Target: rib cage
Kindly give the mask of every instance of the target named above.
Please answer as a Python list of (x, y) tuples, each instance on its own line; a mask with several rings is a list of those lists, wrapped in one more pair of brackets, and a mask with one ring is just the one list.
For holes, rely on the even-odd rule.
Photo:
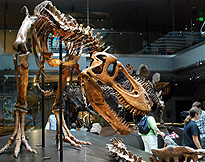
[[(64, 42), (66, 47), (67, 53), (64, 58), (64, 61), (74, 60), (78, 61), (76, 57), (81, 55), (82, 51), (86, 53), (91, 53), (95, 51), (97, 52), (102, 50), (103, 45), (99, 45), (101, 40), (103, 40), (101, 36), (98, 40), (99, 33), (97, 33), (94, 37), (93, 34), (94, 29), (90, 30), (89, 26), (85, 28), (81, 25), (79, 25), (75, 19), (71, 16), (70, 15), (67, 17), (58, 10), (52, 4), (47, 2), (46, 4), (36, 7), (38, 8), (34, 10), (34, 12), (37, 16), (37, 20), (32, 24), (31, 30), (35, 39), (34, 44), (34, 52), (36, 56), (37, 56), (35, 48), (38, 46), (39, 51), (42, 55), (44, 59), (49, 59), (53, 55), (52, 50), (50, 53), (48, 50), (48, 38), (51, 34), (51, 45), (54, 38), (55, 37), (59, 38)], [(40, 64), (40, 59), (37, 59), (38, 65)]]

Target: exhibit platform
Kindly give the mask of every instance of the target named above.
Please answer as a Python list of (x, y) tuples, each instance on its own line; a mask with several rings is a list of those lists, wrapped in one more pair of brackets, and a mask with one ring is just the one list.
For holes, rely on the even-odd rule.
[[(45, 161), (52, 162), (60, 162), (60, 151), (57, 151), (57, 146), (55, 140), (54, 142), (55, 131), (47, 130), (45, 132), (45, 148), (42, 148), (42, 130), (35, 130), (31, 132), (26, 132), (29, 138), (29, 142), (30, 146), (36, 150), (38, 154), (36, 155), (30, 153), (26, 151), (25, 147), (23, 146), (19, 155), (17, 159), (13, 155), (15, 143), (10, 147), (10, 149), (0, 155), (0, 161), (3, 162), (38, 162), (42, 161), (47, 162)], [(77, 131), (72, 133), (78, 140), (88, 141), (92, 143), (92, 145), (83, 145), (83, 150), (71, 146), (67, 143), (63, 142), (63, 161), (66, 162), (115, 162), (116, 160), (110, 157), (108, 153), (108, 149), (106, 148), (106, 144), (110, 144), (109, 138), (104, 137), (87, 132), (83, 131)], [(145, 161), (149, 162), (149, 156), (152, 155), (141, 150), (126, 144), (127, 150), (139, 156), (142, 156)], [(1, 148), (6, 144), (10, 137), (11, 136), (4, 136), (0, 138), (0, 146)]]

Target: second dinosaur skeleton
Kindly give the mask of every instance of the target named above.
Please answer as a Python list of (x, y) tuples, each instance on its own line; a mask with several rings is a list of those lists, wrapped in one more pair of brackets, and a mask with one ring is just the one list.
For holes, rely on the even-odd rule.
[(151, 150), (153, 154), (152, 157), (149, 157), (150, 162), (159, 162), (164, 161), (169, 162), (173, 160), (174, 162), (178, 162), (182, 159), (185, 159), (185, 162), (189, 162), (191, 158), (193, 161), (193, 162), (197, 162), (199, 158), (198, 159), (198, 155), (202, 156), (203, 158), (205, 155), (205, 150), (203, 149), (194, 149), (189, 147), (181, 146), (170, 146), (160, 149), (153, 149)]
[(132, 154), (131, 152), (127, 150), (127, 148), (124, 143), (122, 139), (121, 139), (118, 141), (115, 137), (110, 140), (111, 142), (111, 144), (107, 144), (106, 147), (108, 149), (110, 156), (114, 157), (115, 159), (119, 161), (134, 162), (145, 162), (142, 157), (143, 156), (137, 156), (136, 154)]

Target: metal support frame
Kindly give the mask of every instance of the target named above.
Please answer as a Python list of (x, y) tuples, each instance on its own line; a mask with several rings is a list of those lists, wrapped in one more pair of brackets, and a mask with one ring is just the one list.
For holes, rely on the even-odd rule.
[[(59, 100), (60, 106), (60, 162), (63, 162), (63, 148), (62, 133), (62, 64), (60, 64), (59, 69), (59, 98), (60, 102)], [(62, 60), (62, 40), (60, 36), (59, 51), (59, 59)]]
[[(44, 120), (45, 116), (45, 107), (43, 106), (45, 106), (44, 102), (45, 98), (44, 99), (44, 95), (42, 92), (42, 99), (41, 103), (42, 113), (42, 148), (45, 148), (45, 118)], [(42, 89), (44, 89), (44, 76), (42, 73), (41, 77), (42, 81)]]

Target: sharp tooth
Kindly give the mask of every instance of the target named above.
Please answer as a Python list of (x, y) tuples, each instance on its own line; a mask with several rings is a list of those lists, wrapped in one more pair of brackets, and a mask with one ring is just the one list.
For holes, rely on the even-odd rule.
[(142, 112), (140, 111), (136, 114), (138, 115)]
[(131, 113), (134, 109), (133, 107), (130, 112)]
[(141, 115), (144, 116), (146, 112), (142, 112)]
[(134, 109), (136, 110), (132, 113), (135, 114), (138, 110), (139, 109)]
[(129, 108), (128, 106), (128, 110), (132, 108), (131, 104)]
[(126, 102), (124, 99), (121, 103), (122, 103), (122, 104)]
[(124, 106), (127, 104), (125, 103), (120, 104), (123, 106)]
[(119, 102), (122, 102), (123, 100), (123, 98), (119, 99)]
[(125, 125), (126, 123), (126, 121), (125, 121), (121, 124)]
[(127, 108), (131, 105), (127, 104), (129, 105), (125, 106), (125, 108)]

